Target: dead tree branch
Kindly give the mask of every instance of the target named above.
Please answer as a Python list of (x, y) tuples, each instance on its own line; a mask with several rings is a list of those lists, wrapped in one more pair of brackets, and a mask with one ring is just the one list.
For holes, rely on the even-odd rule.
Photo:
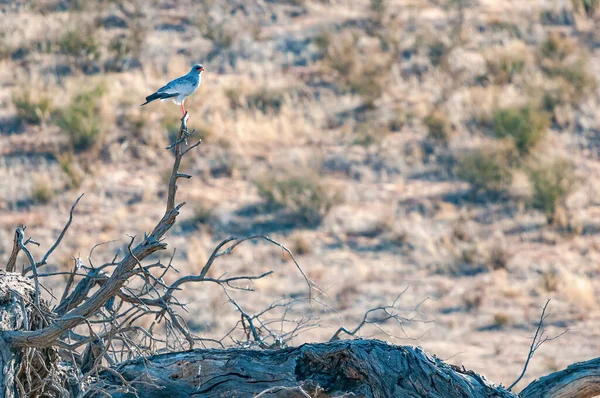
[(546, 336), (545, 321), (550, 314), (546, 314), (547, 308), (551, 300), (549, 298), (544, 306), (539, 320), (537, 326), (535, 334), (533, 338), (527, 358), (522, 371), (520, 375), (508, 388), (509, 391), (522, 379), (526, 372), (530, 361), (533, 357), (536, 351), (546, 342), (551, 341), (560, 337), (569, 331), (568, 329), (557, 335), (553, 337)]
[(329, 340), (330, 342), (340, 340), (340, 336), (342, 333), (355, 338), (362, 328), (367, 325), (373, 325), (386, 335), (393, 337), (382, 329), (378, 324), (390, 320), (394, 320), (407, 339), (412, 339), (404, 329), (404, 323), (413, 322), (428, 323), (432, 321), (422, 319), (418, 319), (414, 317), (409, 318), (402, 316), (397, 312), (400, 310), (408, 310), (414, 312), (418, 311), (419, 307), (428, 299), (424, 300), (411, 309), (401, 309), (396, 306), (399, 300), (408, 289), (406, 287), (396, 298), (391, 305), (374, 307), (366, 311), (361, 321), (354, 329), (350, 330), (345, 327), (340, 327)]

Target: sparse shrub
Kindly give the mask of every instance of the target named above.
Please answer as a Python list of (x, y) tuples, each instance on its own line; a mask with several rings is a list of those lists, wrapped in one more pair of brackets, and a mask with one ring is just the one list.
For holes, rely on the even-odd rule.
[(505, 150), (501, 150), (489, 148), (483, 148), (472, 152), (460, 158), (458, 162), (457, 173), (458, 177), (470, 183), (475, 191), (491, 194), (497, 194), (506, 191), (510, 186), (512, 182), (512, 172), (510, 162), (510, 154)]
[(84, 28), (80, 29), (75, 29), (67, 31), (58, 41), (57, 44), (59, 52), (72, 57), (79, 66), (86, 67), (89, 62), (98, 60), (100, 56), (100, 46), (96, 38), (95, 32), (89, 28)]
[(216, 21), (209, 13), (209, 9), (207, 12), (198, 14), (195, 19), (196, 20), (196, 24), (204, 38), (212, 41), (215, 46), (221, 49), (229, 49), (237, 39), (240, 31), (241, 33), (240, 26), (241, 22), (239, 20), (235, 21), (228, 20), (224, 21)]
[(542, 97), (541, 105), (542, 109), (548, 112), (554, 112), (555, 108), (565, 104), (566, 100), (564, 91), (559, 89), (554, 90), (550, 89), (545, 91)]
[(525, 68), (527, 61), (528, 49), (526, 45), (521, 42), (517, 42), (512, 45), (492, 52), (487, 57), (487, 65), (493, 81), (497, 84), (504, 84), (511, 83), (516, 75), (520, 74)]
[(510, 108), (497, 110), (493, 116), (493, 130), (495, 135), (499, 138), (510, 137), (521, 155), (526, 155), (540, 142), (545, 135), (549, 124), (549, 119), (548, 114), (530, 106), (526, 106), (521, 108)]
[(374, 125), (373, 123), (361, 123), (356, 126), (353, 136), (352, 145), (357, 145), (366, 147), (377, 144), (380, 144), (383, 140), (390, 132), (390, 130), (383, 126)]
[(584, 12), (587, 16), (591, 18), (595, 16), (597, 9), (600, 4), (600, 0), (571, 0), (576, 10)]
[(400, 110), (396, 110), (394, 115), (389, 122), (389, 129), (394, 132), (396, 132), (401, 131), (408, 121), (408, 115)]
[(13, 95), (12, 99), (17, 111), (18, 116), (27, 123), (38, 125), (43, 123), (49, 118), (53, 108), (52, 100), (46, 96), (40, 96), (36, 98), (32, 97), (30, 92), (24, 92), (22, 93)]
[(468, 265), (474, 265), (476, 262), (477, 251), (476, 248), (470, 247), (472, 248), (466, 248), (461, 251), (461, 261)]
[(557, 209), (566, 198), (570, 192), (574, 184), (574, 169), (572, 164), (565, 160), (559, 160), (549, 164), (540, 164), (528, 170), (529, 177), (531, 181), (533, 188), (532, 206), (537, 209), (543, 211), (546, 216), (548, 223), (553, 223)]
[(564, 96), (570, 99), (570, 101), (576, 104), (589, 95), (596, 91), (597, 82), (593, 75), (587, 69), (586, 64), (582, 59), (576, 62), (547, 69), (547, 74), (551, 77), (559, 79), (567, 83), (562, 85), (562, 89), (565, 90)]
[(358, 95), (362, 98), (364, 105), (372, 109), (376, 100), (383, 94), (385, 86), (384, 87), (385, 77), (388, 72), (388, 69), (386, 65), (374, 60), (367, 60), (362, 66), (360, 71), (349, 78), (348, 82), (348, 86), (352, 92)]
[(247, 95), (246, 102), (249, 109), (256, 109), (265, 114), (271, 113), (271, 112), (276, 114), (280, 112), (285, 100), (285, 89), (272, 89), (265, 87), (263, 87), (258, 90)]
[(488, 263), (491, 269), (493, 270), (506, 269), (508, 262), (510, 259), (510, 255), (507, 250), (503, 247), (499, 245), (496, 245), (491, 248), (488, 258)]
[(302, 223), (310, 224), (310, 225), (319, 223), (332, 207), (339, 199), (335, 192), (328, 185), (321, 181), (318, 175), (312, 172), (301, 172), (297, 173), (286, 173), (275, 175), (255, 181), (259, 194), (268, 205), (278, 208), (282, 208), (298, 217)]
[(558, 62), (562, 62), (577, 51), (577, 45), (574, 41), (561, 37), (556, 34), (552, 34), (542, 44), (540, 48), (540, 55), (542, 59), (542, 64), (545, 61)]
[(463, 294), (461, 298), (465, 309), (468, 312), (475, 310), (479, 310), (483, 302), (484, 297), (483, 292), (479, 289), (470, 289)]
[(376, 19), (380, 21), (382, 19), (386, 12), (387, 6), (387, 0), (370, 0), (370, 7), (373, 12), (375, 15)]
[(428, 135), (430, 139), (437, 143), (447, 146), (449, 142), (450, 138), (450, 128), (449, 123), (447, 119), (443, 113), (439, 111), (433, 111), (424, 119), (424, 123), (428, 130)]
[(243, 91), (240, 86), (232, 86), (224, 89), (224, 96), (228, 99), (231, 110), (235, 110), (243, 106), (243, 102), (244, 98)]
[(312, 253), (313, 249), (311, 242), (303, 235), (298, 235), (293, 238), (292, 243), (292, 252), (297, 255), (306, 255)]
[(445, 43), (441, 41), (436, 41), (429, 46), (428, 55), (431, 63), (435, 68), (441, 65), (444, 58), (447, 54), (449, 50)]
[(497, 328), (503, 328), (509, 325), (512, 321), (512, 319), (510, 315), (506, 313), (498, 313), (494, 314), (494, 326)]
[(542, 273), (542, 287), (545, 292), (554, 292), (558, 290), (560, 279), (558, 272), (554, 270), (549, 270)]
[(560, 89), (566, 92), (562, 95), (575, 104), (579, 103), (584, 98), (594, 92), (597, 86), (597, 82), (595, 78), (588, 68), (588, 60), (585, 54), (580, 51), (577, 43), (572, 40), (555, 35), (550, 36), (541, 46), (539, 51), (541, 68), (548, 77), (558, 80), (560, 84)]
[(214, 205), (208, 203), (204, 200), (200, 200), (195, 202), (193, 209), (193, 221), (198, 224), (204, 224), (209, 223), (213, 215), (213, 211)]
[(328, 40), (324, 60), (327, 67), (335, 72), (337, 82), (351, 92), (358, 95), (362, 98), (364, 105), (368, 107), (373, 107), (375, 101), (384, 93), (386, 80), (389, 73), (389, 66), (392, 59), (384, 53), (371, 51), (367, 53), (363, 53), (358, 50), (358, 35), (353, 33), (347, 33), (336, 38), (336, 40)]
[(483, 272), (487, 272), (488, 270), (481, 258), (481, 255), (477, 246), (472, 244), (471, 246), (460, 249), (455, 255), (453, 261), (444, 262), (444, 264), (439, 266), (437, 272), (450, 275), (456, 277), (472, 276)]
[(337, 293), (335, 297), (336, 301), (338, 305), (338, 310), (342, 311), (348, 309), (353, 305), (355, 300), (359, 293), (359, 290), (356, 279), (351, 281), (347, 281), (342, 285), (340, 289)]
[(85, 176), (85, 173), (78, 163), (76, 158), (71, 153), (68, 153), (57, 156), (60, 166), (68, 180), (67, 185), (68, 188), (79, 188), (81, 185)]
[(324, 53), (327, 49), (330, 43), (331, 39), (331, 34), (327, 32), (326, 32), (319, 34), (314, 37), (313, 40), (314, 43), (320, 51)]
[(45, 204), (49, 203), (53, 197), (54, 197), (55, 193), (47, 180), (39, 179), (34, 183), (34, 185), (32, 193), (32, 197), (36, 203)]
[(74, 150), (81, 151), (89, 149), (97, 143), (103, 130), (103, 122), (100, 110), (100, 98), (104, 90), (101, 85), (93, 90), (80, 93), (74, 99), (70, 105), (59, 113), (57, 123), (60, 128), (68, 137), (70, 143)]

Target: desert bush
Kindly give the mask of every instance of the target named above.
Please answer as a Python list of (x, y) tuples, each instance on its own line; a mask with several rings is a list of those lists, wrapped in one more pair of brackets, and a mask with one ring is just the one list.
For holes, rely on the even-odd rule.
[(515, 76), (523, 72), (527, 63), (529, 50), (527, 46), (521, 42), (514, 42), (512, 45), (491, 51), (486, 57), (487, 66), (493, 82), (497, 84), (504, 84), (511, 83)]
[(457, 168), (457, 174), (459, 178), (470, 183), (475, 191), (490, 194), (497, 194), (505, 191), (511, 186), (512, 180), (512, 171), (510, 161), (510, 155), (507, 150), (491, 148), (482, 148), (474, 151), (459, 158)]
[(560, 276), (556, 270), (547, 270), (542, 273), (541, 283), (542, 287), (545, 292), (557, 292), (560, 281)]
[(555, 108), (559, 106), (564, 105), (567, 101), (566, 95), (564, 91), (559, 89), (548, 89), (544, 91), (541, 102), (541, 108), (545, 111), (550, 113), (554, 112)]
[(494, 245), (491, 249), (488, 255), (488, 266), (493, 270), (506, 269), (511, 256), (509, 252), (502, 246), (498, 245)]
[(285, 101), (285, 90), (281, 88), (273, 88), (263, 87), (246, 95), (246, 102), (249, 109), (256, 109), (265, 114), (272, 113), (276, 114), (279, 113)]
[(359, 72), (351, 76), (350, 77), (347, 84), (351, 92), (358, 95), (362, 98), (364, 105), (372, 109), (376, 100), (383, 94), (385, 86), (384, 87), (385, 76), (389, 68), (376, 61), (371, 61), (364, 64)]
[(69, 106), (59, 112), (58, 117), (57, 124), (69, 139), (69, 143), (75, 151), (81, 151), (89, 149), (97, 143), (101, 136), (103, 129), (103, 121), (100, 106), (100, 99), (104, 91), (103, 86), (99, 86), (91, 91), (86, 91), (77, 95)]
[(77, 160), (71, 153), (66, 153), (61, 155), (57, 156), (61, 168), (65, 175), (67, 179), (67, 188), (71, 189), (74, 188), (79, 188), (84, 180), (85, 174), (84, 170), (82, 169)]
[(593, 75), (589, 70), (588, 66), (589, 62), (587, 56), (579, 50), (577, 43), (572, 40), (555, 35), (551, 35), (547, 40), (542, 43), (539, 51), (540, 65), (544, 73), (549, 77), (558, 81), (561, 90), (565, 92), (563, 96), (576, 105), (584, 98), (594, 92), (597, 86), (597, 81)]
[(590, 73), (584, 60), (579, 60), (569, 64), (565, 64), (551, 68), (546, 69), (548, 76), (555, 78), (562, 82), (561, 87), (564, 91), (563, 96), (569, 99), (573, 104), (577, 104), (589, 95), (596, 91), (597, 82), (594, 76)]
[(229, 28), (229, 24), (222, 22), (213, 26), (209, 29), (205, 30), (205, 37), (211, 40), (216, 45), (221, 48), (230, 48), (235, 41), (237, 37), (237, 30)]
[(32, 197), (35, 202), (41, 204), (48, 204), (55, 195), (54, 191), (47, 180), (42, 179), (38, 179), (34, 182), (34, 186), (32, 192)]
[(493, 119), (493, 130), (496, 137), (501, 138), (510, 137), (514, 142), (515, 146), (521, 155), (526, 155), (540, 142), (545, 135), (549, 124), (549, 119), (548, 114), (531, 106), (526, 106), (521, 108), (514, 108), (500, 109), (494, 112)]
[(352, 145), (357, 145), (361, 146), (368, 147), (372, 145), (381, 144), (385, 137), (389, 135), (390, 131), (386, 126), (381, 126), (374, 123), (364, 122), (366, 123), (359, 123), (354, 129), (352, 141)]
[(449, 49), (445, 43), (441, 41), (434, 41), (429, 47), (428, 52), (428, 56), (432, 65), (435, 67), (437, 67), (441, 65), (444, 58), (448, 53)]
[(320, 180), (319, 176), (311, 171), (306, 172), (286, 172), (269, 176), (255, 181), (256, 186), (262, 199), (270, 206), (277, 208), (283, 208), (288, 212), (295, 215), (301, 222), (309, 225), (318, 224), (322, 219), (339, 199), (338, 195), (332, 190), (330, 186)]
[(494, 326), (499, 329), (501, 329), (507, 326), (511, 323), (512, 323), (512, 317), (508, 314), (504, 312), (499, 312), (495, 314), (494, 315)]
[(331, 34), (328, 32), (324, 32), (317, 35), (312, 38), (312, 42), (313, 42), (322, 54), (324, 54), (330, 44), (331, 40)]
[(600, 0), (571, 0), (576, 10), (584, 12), (587, 16), (591, 18), (595, 15), (599, 5), (600, 5)]
[(28, 123), (37, 125), (41, 124), (49, 118), (53, 108), (52, 100), (46, 96), (33, 97), (30, 92), (21, 92), (23, 93), (13, 95), (12, 100), (16, 108), (17, 114), (22, 120)]
[(395, 110), (394, 116), (390, 119), (388, 125), (389, 129), (393, 132), (397, 132), (402, 130), (402, 129), (406, 124), (409, 120), (409, 115), (400, 110)]
[(213, 216), (214, 203), (207, 203), (206, 200), (199, 200), (201, 201), (196, 201), (193, 207), (193, 222), (197, 224), (206, 224), (210, 222)]
[(546, 216), (548, 223), (553, 223), (557, 209), (567, 197), (574, 185), (574, 168), (572, 164), (565, 160), (558, 160), (548, 164), (542, 163), (528, 169), (528, 174), (533, 187), (532, 206), (535, 208), (543, 211)]
[(555, 62), (561, 62), (577, 52), (577, 44), (572, 40), (560, 36), (556, 34), (552, 34), (540, 45), (540, 55), (542, 64), (546, 61)]
[(444, 145), (442, 146), (447, 146), (450, 140), (450, 128), (449, 121), (443, 113), (439, 111), (434, 111), (424, 118), (424, 123), (427, 128), (428, 132), (428, 137), (435, 142)]
[(387, 0), (370, 0), (370, 6), (372, 11), (378, 14), (382, 14), (386, 11), (387, 5)]
[(313, 253), (313, 243), (306, 236), (301, 234), (296, 234), (292, 239), (292, 251), (297, 255), (307, 255)]
[(87, 28), (69, 30), (62, 35), (57, 42), (59, 52), (73, 58), (76, 62), (81, 63), (98, 60), (100, 56), (100, 45), (96, 38), (94, 31)]
[(324, 61), (326, 67), (334, 72), (338, 84), (351, 92), (360, 96), (367, 107), (373, 107), (375, 102), (384, 92), (386, 79), (389, 73), (391, 59), (385, 53), (376, 51), (358, 51), (358, 34), (351, 32), (345, 32), (334, 39), (328, 38), (325, 42), (326, 47)]

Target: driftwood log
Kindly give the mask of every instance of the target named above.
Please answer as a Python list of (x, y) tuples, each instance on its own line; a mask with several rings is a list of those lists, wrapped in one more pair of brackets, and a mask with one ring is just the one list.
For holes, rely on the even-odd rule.
[[(276, 397), (348, 396), (381, 398), (386, 397), (508, 397), (516, 396), (501, 387), (495, 386), (476, 373), (459, 369), (433, 357), (418, 347), (396, 346), (377, 340), (352, 340), (317, 344), (306, 344), (299, 347), (276, 350), (212, 349), (202, 349), (154, 356), (143, 360), (136, 360), (119, 365), (115, 370), (138, 389), (138, 395), (145, 397), (252, 397), (267, 391), (263, 396)], [(102, 373), (102, 379), (108, 384), (119, 385), (120, 379), (112, 373)], [(129, 398), (134, 394), (113, 394), (114, 397)]]
[[(378, 340), (352, 340), (317, 344), (306, 344), (299, 347), (276, 350), (202, 349), (158, 355), (121, 364), (114, 369), (120, 376), (107, 372), (101, 373), (101, 381), (109, 386), (119, 386), (123, 378), (135, 386), (140, 396), (149, 398), (168, 397), (172, 398), (195, 397), (335, 397), (350, 396), (371, 398), (398, 397), (415, 398), (419, 397), (442, 398), (466, 397), (531, 398), (591, 398), (600, 393), (600, 358), (572, 365), (566, 369), (534, 381), (518, 395), (488, 381), (481, 375), (446, 363), (417, 347), (392, 345)], [(125, 398), (134, 397), (132, 393), (117, 394), (113, 397)]]

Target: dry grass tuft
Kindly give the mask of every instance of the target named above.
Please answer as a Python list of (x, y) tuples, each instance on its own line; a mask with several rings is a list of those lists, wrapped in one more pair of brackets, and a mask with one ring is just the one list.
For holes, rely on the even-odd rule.
[(269, 176), (259, 179), (255, 183), (260, 195), (269, 207), (281, 208), (293, 215), (302, 223), (312, 225), (320, 223), (325, 216), (334, 205), (340, 202), (339, 196), (335, 190), (325, 182), (320, 179), (317, 174), (309, 170), (304, 172), (276, 172)]
[(575, 183), (574, 168), (572, 163), (563, 159), (542, 163), (528, 169), (528, 173), (533, 187), (533, 195), (531, 203), (533, 207), (540, 210), (544, 213), (549, 224), (554, 222), (557, 210), (563, 205), (566, 198), (570, 193)]

